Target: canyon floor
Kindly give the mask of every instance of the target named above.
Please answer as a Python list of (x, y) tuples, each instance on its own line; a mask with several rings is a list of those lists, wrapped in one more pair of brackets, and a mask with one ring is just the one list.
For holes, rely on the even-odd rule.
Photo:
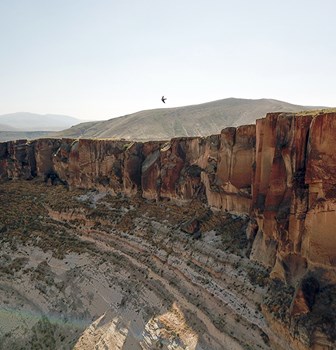
[[(0, 238), (1, 242), (0, 265), (0, 349), (121, 349), (125, 350), (150, 349), (220, 349), (224, 350), (253, 349), (288, 349), (282, 338), (272, 332), (262, 312), (270, 295), (277, 305), (277, 311), (285, 317), (294, 291), (290, 288), (276, 286), (268, 277), (269, 271), (248, 258), (251, 243), (247, 240), (245, 231), (248, 224), (248, 217), (213, 211), (200, 202), (179, 203), (147, 201), (139, 197), (127, 198), (94, 191), (69, 190), (63, 186), (47, 186), (42, 180), (10, 181), (0, 184)], [(199, 231), (193, 232), (191, 228), (196, 221), (200, 224)]]

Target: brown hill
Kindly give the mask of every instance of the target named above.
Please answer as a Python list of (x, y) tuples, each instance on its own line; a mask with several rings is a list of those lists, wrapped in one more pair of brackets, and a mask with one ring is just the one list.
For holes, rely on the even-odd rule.
[(228, 126), (235, 126), (254, 123), (256, 119), (265, 116), (267, 112), (295, 112), (318, 108), (320, 107), (303, 106), (290, 104), (285, 102), (272, 99), (260, 99), (256, 100), (246, 99), (228, 98), (226, 99), (200, 104), (181, 107), (147, 110), (103, 121), (83, 123), (74, 126), (69, 129), (54, 134), (54, 136), (60, 137), (87, 138), (122, 138), (135, 140), (164, 139), (169, 139), (174, 137), (191, 136), (204, 136), (219, 133), (220, 130)]

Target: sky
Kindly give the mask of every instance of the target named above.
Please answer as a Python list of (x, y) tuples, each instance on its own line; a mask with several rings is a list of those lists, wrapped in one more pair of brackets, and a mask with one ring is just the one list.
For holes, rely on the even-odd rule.
[[(249, 98), (271, 98), (304, 105), (336, 106), (336, 27), (335, 22), (336, 0), (168, 0), (0, 0), (0, 114), (22, 112), (64, 114), (87, 120), (112, 118), (142, 110), (196, 104), (230, 97)], [(165, 105), (160, 101), (162, 94), (168, 98)]]

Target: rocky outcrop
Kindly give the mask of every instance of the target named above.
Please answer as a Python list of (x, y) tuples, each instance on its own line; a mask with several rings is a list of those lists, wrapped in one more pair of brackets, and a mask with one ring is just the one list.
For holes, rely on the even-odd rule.
[(28, 142), (25, 140), (18, 140), (5, 143), (0, 143), (0, 178), (5, 179), (20, 178), (27, 179), (31, 179), (37, 175), (36, 170), (36, 161), (34, 153), (34, 148), (33, 144)]
[(198, 137), (173, 139), (167, 142), (155, 141), (143, 143), (124, 141), (101, 140), (43, 139), (28, 143), (24, 141), (13, 141), (1, 144), (0, 149), (1, 163), (0, 174), (1, 178), (8, 179), (56, 176), (71, 187), (76, 187), (101, 190), (132, 195), (139, 193), (146, 199), (167, 199), (184, 201), (200, 197), (213, 207), (224, 210), (248, 213), (251, 205), (252, 165), (254, 161), (255, 145), (255, 126), (244, 126), (236, 129), (232, 128), (224, 129), (222, 133), (205, 138)]
[[(335, 143), (336, 113), (312, 115), (268, 114), (265, 119), (256, 121), (256, 163), (253, 184), (253, 198), (251, 214), (255, 219), (258, 226), (250, 257), (272, 268), (271, 277), (280, 279), (297, 288), (293, 298), (290, 317), (282, 319), (290, 330), (294, 343), (297, 336), (300, 340), (295, 348), (324, 349), (333, 349), (335, 342), (334, 336), (330, 336), (335, 325), (332, 314), (324, 304), (332, 298), (332, 293), (327, 292), (326, 296), (318, 298), (315, 305), (315, 295), (322, 294), (316, 286), (320, 282), (326, 290), (336, 282), (336, 239), (334, 228), (336, 223), (335, 188), (336, 184), (334, 147)], [(317, 282), (314, 284), (306, 284), (306, 280)], [(325, 321), (325, 330), (321, 332)]]
[(54, 156), (54, 170), (62, 180), (66, 181), (70, 187), (93, 188), (101, 190), (108, 190), (115, 194), (121, 192), (129, 195), (137, 193), (140, 185), (140, 173), (142, 157), (142, 144), (121, 141), (93, 140), (79, 140), (63, 139), (61, 144)]
[(257, 121), (257, 139), (252, 211), (256, 218), (259, 228), (251, 256), (273, 268), (273, 277), (278, 277), (292, 283), (303, 275), (307, 269), (312, 269), (323, 266), (327, 268), (335, 268), (335, 254), (336, 242), (333, 227), (336, 223), (335, 206), (336, 193), (334, 189), (336, 184), (334, 147), (335, 143), (334, 134), (336, 126), (336, 113), (330, 113), (314, 115), (269, 114), (266, 118)]
[(295, 297), (294, 297), (291, 309), (291, 312), (293, 316), (305, 314), (311, 311), (314, 304), (315, 304), (315, 300), (316, 296), (319, 291), (319, 282), (313, 277), (308, 277), (303, 279), (297, 289)]

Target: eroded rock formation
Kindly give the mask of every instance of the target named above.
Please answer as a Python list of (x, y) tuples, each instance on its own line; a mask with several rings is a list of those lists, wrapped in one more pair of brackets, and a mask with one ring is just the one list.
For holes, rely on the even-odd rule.
[[(251, 219), (248, 228), (248, 236), (251, 246), (250, 258), (270, 268), (272, 278), (279, 279), (288, 285), (297, 288), (292, 303), (292, 318), (299, 321), (313, 310), (315, 301), (307, 301), (306, 295), (300, 285), (308, 276), (319, 282), (319, 293), (336, 282), (336, 238), (335, 234), (336, 220), (336, 157), (335, 153), (336, 113), (296, 114), (272, 113), (252, 125), (224, 129), (220, 134), (207, 137), (178, 138), (167, 141), (136, 142), (109, 140), (42, 139), (30, 142), (22, 140), (0, 143), (0, 179), (29, 179), (40, 177), (50, 182), (62, 182), (72, 188), (95, 189), (134, 196), (139, 195), (148, 200), (170, 200), (180, 203), (197, 199), (215, 209), (242, 214), (249, 214)], [(302, 348), (311, 348), (315, 344), (311, 339), (321, 339), (321, 329), (308, 341), (301, 338)], [(263, 312), (271, 312), (272, 305)]]
[(304, 273), (308, 266), (320, 265), (334, 267), (336, 263), (336, 242), (333, 229), (336, 223), (334, 199), (336, 195), (335, 185), (336, 181), (335, 131), (336, 127), (335, 114), (302, 115), (271, 113), (253, 125), (224, 129), (221, 134), (208, 137), (180, 138), (164, 142), (137, 142), (102, 140), (42, 139), (30, 142), (20, 140), (0, 144), (0, 177), (6, 179), (30, 179), (36, 176), (58, 178), (72, 187), (108, 190), (115, 194), (122, 193), (133, 195), (139, 193), (146, 199), (158, 199), (189, 200), (199, 197), (214, 208), (241, 213), (251, 213), (259, 224), (251, 257), (273, 268), (274, 276), (288, 280)]
[(257, 121), (256, 167), (253, 188), (253, 205), (252, 210), (257, 220), (259, 229), (252, 254), (253, 257), (272, 267), (274, 276), (290, 281), (294, 278), (302, 276), (305, 270), (320, 266), (335, 268), (336, 241), (333, 228), (336, 222), (335, 207), (335, 187), (336, 183), (334, 146), (335, 142), (334, 134), (336, 126), (336, 113), (326, 114), (297, 116), (293, 115), (270, 114), (264, 119)]
[(173, 139), (167, 142), (155, 141), (141, 143), (135, 142), (103, 140), (41, 139), (27, 143), (23, 140), (0, 143), (0, 177), (5, 179), (32, 178), (36, 176), (47, 177), (54, 175), (72, 187), (107, 190), (113, 193), (123, 193), (129, 195), (140, 193), (146, 199), (171, 199), (183, 201), (203, 197), (210, 206), (224, 210), (248, 213), (251, 206), (252, 166), (255, 155), (255, 125), (224, 129), (221, 134), (203, 138), (198, 137)]

